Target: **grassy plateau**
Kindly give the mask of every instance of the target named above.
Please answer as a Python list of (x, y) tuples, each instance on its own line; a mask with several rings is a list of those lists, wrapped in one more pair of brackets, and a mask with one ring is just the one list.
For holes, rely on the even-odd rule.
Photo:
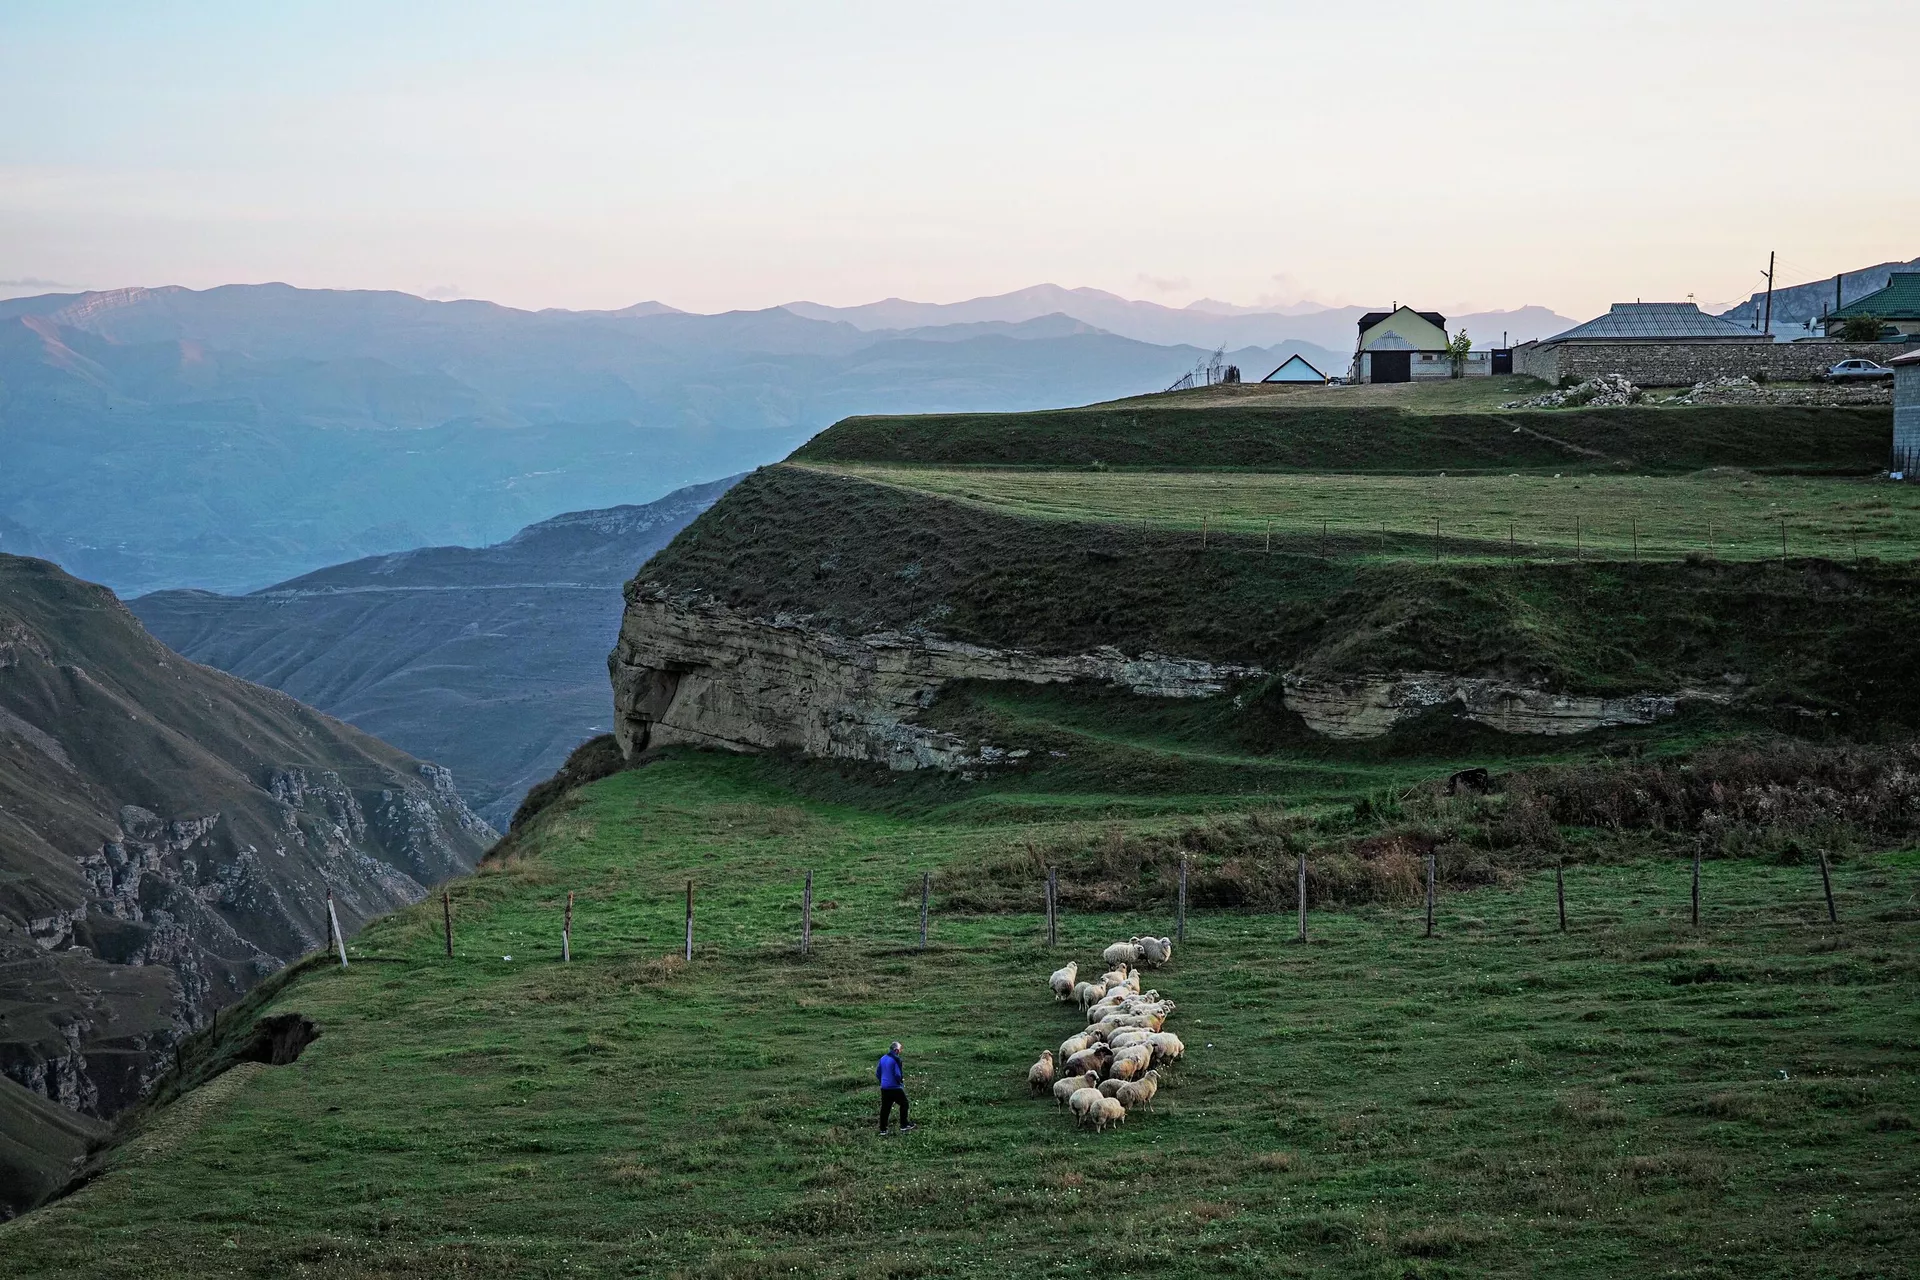
[(1620, 559), (1707, 555), (1730, 559), (1778, 559), (1784, 524), (1789, 556), (1910, 558), (1920, 546), (1920, 490), (1879, 480), (1760, 475), (1729, 468), (1676, 477), (1535, 473), (1494, 476), (1323, 474), (1177, 471), (1006, 470), (850, 465), (828, 468), (838, 473), (1027, 516), (1058, 520), (1115, 522), (1152, 528), (1278, 536), (1293, 547), (1327, 530), (1329, 549), (1349, 555), (1401, 558), (1432, 556), (1436, 526), (1441, 554), (1452, 559), (1515, 555)]

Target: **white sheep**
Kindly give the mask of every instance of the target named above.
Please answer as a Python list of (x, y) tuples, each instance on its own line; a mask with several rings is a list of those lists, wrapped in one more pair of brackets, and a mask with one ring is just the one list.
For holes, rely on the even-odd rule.
[(1051, 1050), (1043, 1050), (1038, 1060), (1029, 1068), (1028, 1079), (1031, 1092), (1037, 1096), (1047, 1092), (1054, 1078), (1054, 1059)]
[(1072, 998), (1078, 970), (1078, 961), (1073, 961), (1053, 973), (1050, 978), (1050, 985), (1057, 1001), (1063, 1002)]
[(1156, 1061), (1177, 1061), (1184, 1055), (1184, 1044), (1175, 1033), (1161, 1031), (1153, 1034), (1148, 1042)]
[(1106, 989), (1103, 985), (1085, 982), (1080, 982), (1073, 988), (1073, 996), (1081, 1008), (1085, 1009), (1101, 1001), (1106, 993)]
[(1070, 1112), (1083, 1123), (1094, 1105), (1104, 1099), (1097, 1087), (1088, 1086), (1077, 1089), (1068, 1097), (1067, 1104)]
[(1102, 953), (1103, 959), (1108, 965), (1116, 966), (1122, 963), (1137, 965), (1141, 958), (1140, 939), (1134, 938), (1127, 942), (1117, 942), (1108, 946)]
[(1106, 1127), (1124, 1122), (1127, 1110), (1118, 1098), (1102, 1096), (1096, 1092), (1089, 1104), (1081, 1123), (1091, 1123), (1097, 1132), (1103, 1131)]
[[(1116, 1098), (1125, 1108), (1132, 1109), (1149, 1105), (1158, 1090), (1158, 1072), (1151, 1069), (1137, 1080), (1117, 1083), (1113, 1092), (1109, 1096)], [(1116, 1083), (1110, 1080), (1102, 1082), (1102, 1092), (1106, 1093), (1106, 1085)]]
[(1062, 1042), (1058, 1055), (1058, 1060), (1064, 1062), (1072, 1058), (1075, 1054), (1100, 1042), (1100, 1037), (1091, 1030), (1071, 1037)]
[(1150, 1046), (1142, 1044), (1116, 1051), (1105, 1070), (1105, 1075), (1124, 1080), (1133, 1080), (1144, 1074), (1151, 1067), (1152, 1053)]
[(1086, 1089), (1097, 1089), (1099, 1078), (1097, 1071), (1083, 1074), (1069, 1076), (1056, 1081), (1052, 1087), (1055, 1099), (1062, 1105), (1067, 1105), (1075, 1091)]
[(1124, 963), (1101, 975), (1100, 981), (1110, 990), (1118, 989), (1129, 985), (1129, 966)]
[(1158, 938), (1147, 937), (1136, 940), (1141, 950), (1140, 964), (1156, 968), (1170, 962), (1173, 952), (1172, 939), (1164, 937)]
[(1144, 1028), (1126, 1028), (1113, 1032), (1107, 1039), (1108, 1045), (1116, 1051), (1142, 1043), (1150, 1043), (1155, 1033)]

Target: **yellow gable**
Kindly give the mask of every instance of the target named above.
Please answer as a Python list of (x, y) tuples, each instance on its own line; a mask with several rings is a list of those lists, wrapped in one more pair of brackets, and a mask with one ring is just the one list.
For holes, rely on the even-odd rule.
[(1449, 344), (1448, 334), (1421, 316), (1411, 308), (1403, 306), (1385, 319), (1363, 332), (1360, 338), (1360, 350), (1367, 350), (1381, 337), (1391, 330), (1407, 343), (1406, 349), (1433, 351), (1446, 350)]

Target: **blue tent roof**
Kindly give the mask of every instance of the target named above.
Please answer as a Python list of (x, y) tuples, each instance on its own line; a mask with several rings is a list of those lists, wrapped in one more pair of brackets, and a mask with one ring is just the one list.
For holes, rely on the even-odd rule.
[(1298, 354), (1295, 354), (1261, 381), (1268, 383), (1326, 383), (1327, 376)]

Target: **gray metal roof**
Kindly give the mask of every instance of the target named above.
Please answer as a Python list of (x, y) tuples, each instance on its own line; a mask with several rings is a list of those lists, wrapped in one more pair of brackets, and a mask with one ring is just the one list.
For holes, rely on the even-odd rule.
[(1549, 338), (1545, 342), (1604, 339), (1635, 340), (1662, 339), (1742, 338), (1758, 341), (1765, 340), (1765, 336), (1750, 328), (1700, 311), (1694, 303), (1645, 303), (1614, 303), (1609, 313)]

